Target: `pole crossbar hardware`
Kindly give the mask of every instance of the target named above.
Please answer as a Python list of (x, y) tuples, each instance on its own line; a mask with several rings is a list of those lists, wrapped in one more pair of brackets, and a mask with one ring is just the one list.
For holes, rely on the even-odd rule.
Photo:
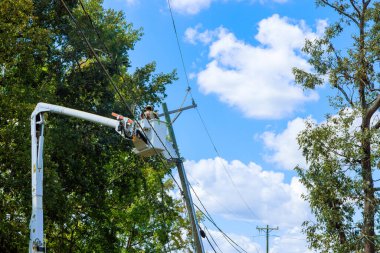
[[(173, 146), (175, 150), (177, 158), (175, 160), (177, 166), (182, 188), (188, 214), (190, 218), (192, 233), (194, 241), (195, 247), (195, 253), (205, 253), (204, 248), (202, 242), (200, 231), (192, 199), (187, 178), (186, 175), (182, 159), (181, 158), (179, 150), (172, 125), (168, 109), (166, 103), (163, 103), (162, 106), (164, 113), (165, 119), (167, 124), (169, 135), (173, 143)], [(176, 112), (175, 110), (171, 113)]]
[[(165, 157), (170, 157), (174, 152), (171, 142), (167, 141), (165, 145), (155, 139), (163, 139), (166, 135), (166, 124), (157, 122), (143, 125), (132, 120), (126, 117), (113, 113), (114, 119), (101, 116), (61, 106), (44, 103), (38, 103), (35, 109), (31, 115), (31, 153), (32, 157), (31, 161), (32, 193), (32, 212), (29, 226), (30, 230), (29, 253), (46, 252), (46, 245), (44, 244), (43, 215), (43, 157), (44, 135), (44, 113), (48, 112), (77, 118), (95, 123), (115, 129), (122, 137), (132, 141), (135, 146), (134, 152), (139, 155), (145, 157), (157, 154), (161, 154)], [(144, 145), (136, 146), (136, 138), (149, 138)], [(148, 132), (154, 132), (159, 134), (154, 135)], [(171, 147), (164, 150), (163, 146)], [(140, 133), (138, 137), (136, 133)]]
[(264, 231), (265, 229), (266, 233), (266, 253), (269, 253), (269, 233), (274, 230), (279, 230), (279, 229), (278, 225), (276, 228), (270, 228), (268, 224), (266, 227), (261, 227), (263, 228), (257, 227), (256, 228), (260, 233), (260, 231)]
[[(179, 113), (183, 113), (181, 112), (189, 109), (196, 108), (197, 106), (197, 105), (194, 101), (193, 99), (192, 104), (192, 105), (187, 106), (174, 110), (168, 111), (168, 114)], [(162, 113), (157, 115), (160, 117), (166, 115), (164, 114), (166, 113)], [(178, 118), (178, 117), (179, 116), (175, 117)], [(174, 120), (173, 121), (174, 123)]]

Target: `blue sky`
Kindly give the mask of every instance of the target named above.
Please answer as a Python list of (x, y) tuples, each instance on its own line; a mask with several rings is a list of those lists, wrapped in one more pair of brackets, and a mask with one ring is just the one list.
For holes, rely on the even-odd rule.
[[(182, 155), (187, 160), (185, 164), (189, 180), (200, 198), (219, 226), (243, 248), (248, 252), (265, 252), (265, 237), (256, 230), (256, 226), (263, 227), (268, 224), (272, 227), (279, 226), (279, 230), (271, 232), (270, 253), (284, 253), (307, 252), (305, 237), (300, 231), (303, 220), (312, 219), (308, 205), (300, 197), (304, 190), (292, 168), (297, 165), (305, 165), (295, 139), (304, 126), (303, 121), (308, 117), (320, 122), (329, 110), (327, 95), (332, 94), (327, 86), (306, 92), (296, 85), (290, 70), (295, 67), (311, 70), (301, 50), (305, 38), (314, 38), (323, 34), (324, 28), (337, 17), (330, 10), (316, 7), (313, 1), (290, 0), (170, 0), (192, 94), (220, 156), (215, 151), (195, 109), (183, 113), (175, 123), (174, 128)], [(170, 110), (179, 108), (184, 97), (187, 86), (170, 14), (167, 0), (105, 0), (104, 7), (125, 11), (127, 21), (134, 23), (134, 28), (143, 27), (144, 35), (131, 54), (132, 66), (137, 67), (156, 60), (158, 72), (167, 72), (177, 69), (179, 80), (169, 87), (166, 101)], [(210, 223), (204, 222), (223, 252), (237, 252), (222, 237)], [(211, 253), (208, 243), (204, 241), (205, 248)], [(185, 105), (192, 104), (188, 98)]]

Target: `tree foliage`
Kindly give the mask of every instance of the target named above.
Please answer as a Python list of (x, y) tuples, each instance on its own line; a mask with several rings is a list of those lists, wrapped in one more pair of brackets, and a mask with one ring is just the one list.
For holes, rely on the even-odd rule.
[(319, 125), (312, 121), (308, 122), (306, 130), (300, 134), (298, 140), (302, 150), (309, 164), (309, 168), (296, 168), (302, 183), (306, 186), (307, 192), (305, 198), (309, 201), (312, 211), (316, 218), (315, 222), (307, 221), (304, 225), (310, 247), (321, 252), (357, 252), (374, 253), (380, 250), (378, 238), (378, 212), (379, 200), (378, 189), (375, 184), (380, 162), (379, 131), (380, 124), (378, 112), (380, 105), (380, 74), (378, 65), (380, 60), (379, 41), (380, 4), (376, 1), (366, 0), (359, 1), (353, 0), (316, 0), (317, 5), (330, 8), (339, 14), (339, 20), (328, 27), (323, 37), (307, 41), (303, 50), (309, 55), (309, 62), (314, 68), (314, 73), (308, 73), (300, 69), (294, 69), (296, 81), (306, 88), (314, 88), (327, 80), (330, 85), (336, 92), (336, 96), (330, 99), (332, 106), (337, 109), (337, 115), (328, 115), (325, 122)]
[[(21, 252), (27, 250), (29, 237), (28, 226), (31, 212), (30, 173), (30, 115), (37, 103), (41, 101), (108, 116), (114, 111), (129, 116), (124, 101), (131, 107), (160, 103), (165, 96), (165, 87), (177, 78), (175, 73), (156, 73), (156, 64), (152, 62), (131, 72), (131, 64), (128, 54), (142, 35), (141, 29), (136, 29), (126, 21), (123, 13), (104, 9), (100, 0), (75, 1), (29, 0), (12, 1), (2, 0), (0, 4), (0, 206), (0, 252)], [(173, 188), (172, 182), (166, 178), (170, 166), (157, 159), (142, 160), (131, 152), (131, 144), (121, 139), (111, 130), (79, 120), (48, 114), (46, 120), (44, 167), (44, 212), (47, 249), (52, 252), (167, 252), (171, 249), (182, 249), (187, 247), (189, 238), (183, 238), (183, 229), (188, 223), (182, 216), (183, 205), (169, 195), (168, 191)], [(123, 99), (115, 91), (114, 87), (85, 43), (84, 36), (89, 40), (100, 60), (106, 68)], [(75, 19), (70, 17), (63, 4), (67, 4)]]

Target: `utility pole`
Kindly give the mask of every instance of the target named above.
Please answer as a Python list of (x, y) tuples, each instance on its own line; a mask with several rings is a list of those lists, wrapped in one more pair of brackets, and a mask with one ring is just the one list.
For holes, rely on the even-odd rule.
[[(174, 132), (168, 110), (166, 103), (163, 103), (162, 106), (170, 137), (172, 141), (177, 157), (175, 160), (181, 182), (182, 187), (186, 205), (187, 209), (190, 219), (194, 241), (195, 245), (196, 253), (204, 253), (204, 250), (201, 238), (200, 231), (198, 228), (198, 224), (194, 207), (192, 200), (191, 194), (190, 192), (186, 175), (184, 168), (183, 162), (180, 155)], [(195, 107), (194, 104), (191, 108)]]
[(258, 227), (255, 228), (260, 232), (260, 231), (264, 231), (265, 229), (266, 233), (266, 253), (269, 253), (269, 233), (274, 230), (278, 230), (279, 229), (278, 225), (276, 228), (270, 228), (268, 224), (267, 226), (262, 228)]

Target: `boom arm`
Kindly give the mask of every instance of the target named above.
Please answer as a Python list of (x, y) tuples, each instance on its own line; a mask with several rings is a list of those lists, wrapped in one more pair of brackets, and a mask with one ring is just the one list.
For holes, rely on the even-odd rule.
[(125, 117), (118, 117), (118, 120), (112, 119), (97, 115), (77, 110), (55, 105), (44, 103), (38, 103), (31, 116), (31, 131), (32, 153), (32, 203), (32, 212), (30, 224), (30, 232), (29, 253), (45, 252), (43, 229), (43, 205), (42, 201), (43, 197), (43, 164), (44, 122), (43, 112), (48, 112), (60, 114), (85, 120), (96, 123), (113, 128), (124, 137), (130, 138), (133, 129), (132, 125), (133, 121)]

